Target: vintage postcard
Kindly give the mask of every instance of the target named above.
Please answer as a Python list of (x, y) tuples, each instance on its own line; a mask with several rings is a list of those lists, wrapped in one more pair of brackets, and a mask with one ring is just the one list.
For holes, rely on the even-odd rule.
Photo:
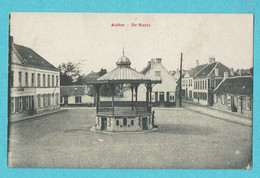
[(30, 13), (10, 12), (9, 19), (8, 120), (8, 167), (31, 168), (119, 168), (184, 169), (252, 169), (252, 163), (253, 68), (253, 14), (195, 14), (117, 13)]

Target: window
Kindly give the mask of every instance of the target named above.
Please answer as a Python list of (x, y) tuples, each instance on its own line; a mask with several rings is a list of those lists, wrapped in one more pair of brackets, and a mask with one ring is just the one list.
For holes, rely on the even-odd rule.
[(37, 100), (38, 108), (42, 107), (41, 106), (41, 96), (39, 95), (37, 95)]
[(158, 92), (155, 92), (155, 102), (158, 102)]
[(19, 86), (22, 86), (22, 72), (19, 72)]
[(195, 99), (198, 99), (198, 97), (197, 94), (198, 96), (197, 92), (193, 92), (193, 95)]
[(54, 87), (54, 75), (52, 75), (52, 87)]
[(134, 120), (131, 120), (131, 125), (134, 125)]
[(14, 77), (14, 71), (11, 71), (10, 78), (10, 86), (13, 87)]
[(40, 87), (41, 87), (41, 78), (39, 77), (41, 77), (39, 73), (37, 76), (37, 86)]
[(155, 71), (155, 76), (157, 77), (161, 77), (161, 71)]
[(31, 84), (33, 87), (34, 85), (34, 73), (32, 73)]
[(59, 95), (60, 94), (56, 93), (56, 105), (60, 104), (59, 103)]
[(26, 105), (26, 110), (29, 110), (29, 96), (26, 97), (26, 103), (25, 101)]
[(127, 125), (127, 118), (123, 118), (123, 124), (124, 126)]
[(64, 97), (60, 96), (60, 103), (63, 103), (63, 98)]
[(45, 97), (45, 107), (48, 107), (48, 94), (46, 94)]
[(116, 120), (116, 125), (119, 126), (119, 120)]
[(81, 96), (75, 96), (75, 103), (81, 103)]
[(48, 75), (48, 87), (50, 87), (50, 75)]
[(25, 86), (29, 87), (28, 86), (28, 73), (25, 73)]
[(207, 79), (205, 82), (205, 89), (209, 88), (207, 86)]
[(22, 97), (19, 97), (19, 111), (22, 111)]
[(46, 107), (46, 97), (44, 93), (42, 99), (43, 97), (43, 107)]
[(48, 94), (48, 106), (52, 105), (51, 104), (51, 96), (52, 95)]
[(34, 96), (31, 96), (31, 108), (34, 109)]
[(52, 93), (52, 105), (54, 105), (54, 93)]
[(15, 113), (15, 98), (12, 97), (11, 100), (11, 112), (14, 113)]
[(56, 76), (56, 86), (58, 86), (58, 76)]
[(47, 86), (46, 85), (46, 76), (47, 75), (43, 74), (43, 87)]
[(214, 89), (215, 87), (215, 80), (210, 80), (210, 89)]

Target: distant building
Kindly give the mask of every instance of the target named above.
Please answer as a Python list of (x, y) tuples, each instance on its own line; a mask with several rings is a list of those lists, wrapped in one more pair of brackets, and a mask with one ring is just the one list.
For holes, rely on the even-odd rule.
[(59, 78), (60, 78), (58, 69), (51, 64), (30, 48), (19, 45), (13, 43), (13, 39), (11, 36), (10, 41), (10, 70), (9, 79), (10, 93), (9, 97), (10, 101), (10, 119), (13, 121), (17, 120), (17, 119), (32, 115), (46, 112), (60, 109), (59, 97), (60, 99), (60, 83)]
[(233, 76), (238, 75), (234, 72), (233, 68), (230, 69), (226, 66), (219, 62), (216, 62), (214, 57), (210, 57), (209, 60), (209, 64), (208, 64), (195, 75), (194, 74), (193, 81), (193, 101), (197, 103), (199, 103), (203, 105), (213, 105), (213, 90), (217, 87), (224, 77), (224, 72), (228, 72), (229, 76)]
[(228, 73), (226, 72), (223, 80), (217, 87), (213, 92), (214, 96), (214, 102), (213, 106), (216, 108), (220, 109), (239, 113), (243, 114), (252, 115), (253, 97), (253, 80), (252, 76), (246, 76), (228, 77)]
[(84, 76), (84, 81), (88, 81), (86, 82), (91, 81), (95, 81), (100, 77), (98, 73), (97, 72), (93, 72), (93, 71), (88, 74), (89, 75)]
[[(162, 64), (162, 59), (160, 58), (150, 60), (147, 65), (141, 72), (141, 73), (150, 78), (153, 80), (162, 80), (162, 84), (157, 84), (153, 87), (152, 92), (152, 102), (153, 106), (163, 106), (161, 107), (175, 106), (176, 104), (175, 98), (176, 84), (176, 80), (171, 74)], [(145, 101), (146, 99), (146, 88), (143, 84), (138, 87), (138, 101)], [(131, 89), (127, 90), (123, 87), (124, 93), (123, 91), (124, 98), (131, 98)]]
[(61, 96), (60, 98), (60, 102), (61, 106), (93, 106), (94, 104), (94, 94), (90, 87), (85, 85), (76, 85), (72, 86), (61, 86), (60, 89)]
[(243, 76), (253, 76), (253, 68), (249, 68), (251, 69), (237, 69), (236, 72), (238, 75)]

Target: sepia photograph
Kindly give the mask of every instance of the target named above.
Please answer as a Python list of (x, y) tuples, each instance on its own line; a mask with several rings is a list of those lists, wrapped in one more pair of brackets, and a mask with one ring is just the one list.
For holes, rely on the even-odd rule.
[(253, 81), (253, 48), (254, 14), (215, 14), (141, 13), (51, 13), (29, 12), (9, 12), (8, 85), (8, 128), (7, 163), (9, 168), (112, 168), (135, 169), (252, 169)]

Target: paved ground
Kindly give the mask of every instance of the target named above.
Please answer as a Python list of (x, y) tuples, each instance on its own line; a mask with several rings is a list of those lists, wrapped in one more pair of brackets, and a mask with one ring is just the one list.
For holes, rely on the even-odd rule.
[[(242, 122), (230, 122), (225, 114), (225, 120), (219, 118), (214, 112), (212, 117), (210, 113), (196, 112), (202, 108), (198, 106), (185, 104), (185, 108), (154, 109), (156, 113), (156, 122), (159, 126), (159, 131), (139, 134), (135, 133), (105, 134), (88, 131), (95, 124), (94, 117), (95, 109), (75, 109), (61, 112), (28, 120), (12, 123), (10, 129), (10, 167), (55, 167), (78, 168), (222, 168), (245, 168), (251, 161), (252, 128)], [(235, 116), (230, 115), (230, 118)]]

